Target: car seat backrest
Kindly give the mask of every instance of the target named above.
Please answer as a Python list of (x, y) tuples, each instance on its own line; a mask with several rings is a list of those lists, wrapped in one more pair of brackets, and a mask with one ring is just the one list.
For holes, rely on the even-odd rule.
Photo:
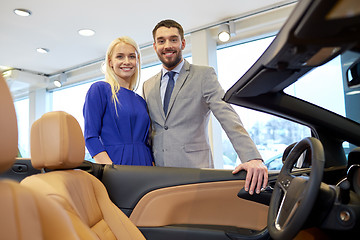
[[(71, 223), (70, 219), (57, 203), (48, 199), (42, 195), (20, 185), (19, 183), (9, 179), (2, 179), (0, 183), (0, 227), (1, 239), (12, 240), (36, 240), (49, 239), (53, 240), (74, 239), (79, 239)], [(13, 101), (10, 91), (4, 79), (0, 73), (0, 172), (5, 172), (10, 168), (15, 161), (18, 150), (18, 136), (16, 115)]]
[(17, 155), (18, 149), (18, 135), (17, 122), (15, 110), (12, 97), (6, 82), (0, 73), (0, 172), (4, 172), (9, 169), (14, 162)]
[(79, 166), (84, 160), (85, 147), (84, 138), (80, 126), (75, 118), (71, 115), (63, 111), (47, 112), (31, 126), (31, 160), (34, 167), (52, 169), (57, 171), (50, 171), (25, 178), (21, 184), (38, 191), (61, 204), (62, 208), (65, 209), (71, 219), (76, 231), (81, 238), (86, 238), (86, 235), (95, 235), (100, 239), (133, 239), (139, 240), (144, 238), (140, 231), (130, 220), (110, 199), (105, 187), (99, 179), (85, 171), (78, 169), (71, 169)]

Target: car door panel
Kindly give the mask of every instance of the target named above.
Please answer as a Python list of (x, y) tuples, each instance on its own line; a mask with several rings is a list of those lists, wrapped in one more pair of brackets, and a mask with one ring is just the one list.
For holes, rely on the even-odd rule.
[(152, 228), (148, 227), (141, 227), (139, 228), (146, 238), (146, 239), (167, 240), (169, 239), (174, 240), (234, 240), (269, 240), (269, 233), (265, 230), (258, 232), (253, 230), (245, 229), (241, 229), (232, 227), (224, 226), (217, 226), (195, 225), (171, 225), (173, 226), (155, 227)]
[(175, 168), (160, 167), (118, 166), (105, 165), (101, 179), (108, 191), (110, 197), (117, 206), (130, 217), (148, 239), (242, 239), (259, 234), (254, 239), (261, 239), (264, 235), (259, 233), (266, 227), (268, 205), (239, 198), (237, 194), (244, 185), (246, 173), (242, 172), (236, 175), (232, 174), (230, 170)]
[[(208, 225), (231, 226), (248, 229), (261, 230), (266, 227), (266, 219), (268, 207), (262, 204), (254, 203), (248, 201), (237, 197), (239, 190), (244, 184), (244, 180), (238, 180), (234, 181), (223, 181), (183, 185), (163, 188), (151, 191), (141, 198), (129, 218), (138, 226), (152, 227), (176, 224), (197, 224)], [(247, 217), (242, 219), (241, 215)]]

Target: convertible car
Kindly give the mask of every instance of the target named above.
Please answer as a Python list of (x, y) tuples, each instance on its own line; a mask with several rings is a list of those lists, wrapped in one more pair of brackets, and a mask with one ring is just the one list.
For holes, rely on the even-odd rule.
[[(91, 174), (104, 185), (111, 200), (136, 226), (146, 239), (167, 240), (193, 239), (200, 240), (292, 239), (358, 239), (360, 231), (360, 49), (360, 2), (356, 0), (300, 0), (286, 22), (268, 48), (254, 64), (225, 94), (224, 101), (233, 104), (273, 115), (296, 123), (310, 129), (311, 135), (289, 145), (282, 154), (282, 169), (269, 171), (269, 185), (259, 194), (250, 195), (243, 190), (246, 172), (233, 175), (230, 170), (103, 165), (85, 161), (79, 166), (71, 167), (77, 171), (84, 171)], [(35, 169), (30, 159), (19, 158), (8, 171), (1, 174), (1, 178), (9, 178), (22, 183), (35, 176), (55, 172), (45, 168), (41, 170)]]

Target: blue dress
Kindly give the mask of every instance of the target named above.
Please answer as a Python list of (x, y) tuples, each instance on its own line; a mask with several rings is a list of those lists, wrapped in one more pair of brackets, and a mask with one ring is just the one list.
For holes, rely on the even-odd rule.
[(84, 130), (84, 134), (86, 146), (92, 157), (101, 152), (106, 151), (113, 163), (119, 165), (142, 165), (151, 166), (153, 161), (152, 153), (148, 141), (150, 123), (150, 119), (148, 114), (145, 100), (140, 96), (134, 92), (125, 88), (121, 88), (117, 94), (119, 102), (116, 105), (117, 113), (112, 99), (112, 94), (110, 84), (103, 81), (93, 83), (87, 93), (83, 109), (83, 113), (85, 121)]

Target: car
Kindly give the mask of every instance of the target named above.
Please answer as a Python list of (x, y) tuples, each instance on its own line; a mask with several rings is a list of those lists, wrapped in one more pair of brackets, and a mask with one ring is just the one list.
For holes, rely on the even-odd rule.
[[(87, 161), (75, 168), (92, 174), (103, 183), (113, 203), (127, 215), (147, 239), (167, 240), (194, 239), (234, 240), (247, 239), (358, 239), (360, 228), (360, 110), (360, 3), (356, 0), (300, 0), (293, 11), (268, 48), (252, 66), (226, 93), (223, 99), (229, 103), (280, 117), (308, 127), (312, 135), (289, 145), (281, 155), (281, 161), (285, 162), (280, 170), (269, 170), (269, 185), (259, 194), (249, 195), (243, 188), (245, 181), (246, 172), (242, 171), (234, 175), (231, 170), (133, 166), (103, 165)], [(30, 159), (18, 159), (10, 170), (0, 175), (4, 178), (11, 178), (20, 182), (34, 174), (43, 174), (31, 165)], [(327, 101), (334, 100), (333, 89), (334, 85), (341, 93), (347, 107), (342, 115), (325, 108), (323, 104), (314, 102), (312, 97), (324, 96), (328, 93)], [(336, 59), (341, 62), (341, 67), (334, 69), (341, 76), (329, 83), (324, 75), (318, 74), (309, 81), (306, 77)], [(301, 83), (306, 86), (306, 94), (302, 97), (290, 93), (294, 86)]]
[(267, 166), (268, 170), (280, 170), (282, 168), (283, 164), (282, 160), (283, 158), (283, 154), (279, 154), (271, 158), (266, 160), (266, 161), (263, 163)]

